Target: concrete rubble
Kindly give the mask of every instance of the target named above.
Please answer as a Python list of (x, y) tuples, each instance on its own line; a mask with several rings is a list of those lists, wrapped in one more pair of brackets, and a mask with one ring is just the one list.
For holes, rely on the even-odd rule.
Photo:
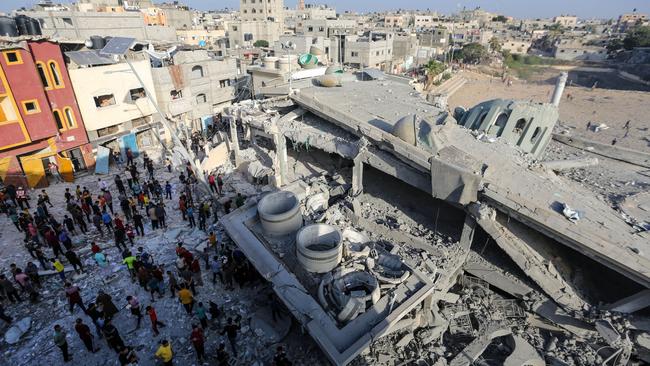
[[(241, 250), (287, 310), (286, 316), (275, 320), (261, 308), (253, 312), (246, 332), (256, 335), (253, 350), (284, 339), (293, 320), (301, 326), (331, 365), (544, 365), (618, 365), (650, 359), (650, 320), (641, 311), (650, 304), (647, 287), (650, 283), (650, 243), (616, 211), (561, 174), (595, 166), (597, 159), (539, 161), (551, 139), (558, 112), (552, 104), (502, 100), (488, 101), (466, 111), (448, 112), (428, 103), (408, 86), (392, 80), (346, 81), (336, 88), (313, 86), (294, 91), (290, 96), (243, 102), (228, 107), (224, 113), (227, 129), (222, 140), (207, 149), (202, 167), (226, 174), (227, 200), (236, 191), (246, 196), (246, 203), (220, 219), (219, 229)], [(627, 282), (628, 294), (606, 301), (594, 297), (584, 267), (600, 268)], [(158, 238), (171, 243), (181, 236), (186, 244), (200, 249), (201, 234), (173, 228)], [(580, 220), (567, 220), (564, 211), (568, 206), (578, 214)], [(629, 204), (620, 209), (639, 215), (638, 204)], [(238, 360), (255, 364), (259, 354)]]

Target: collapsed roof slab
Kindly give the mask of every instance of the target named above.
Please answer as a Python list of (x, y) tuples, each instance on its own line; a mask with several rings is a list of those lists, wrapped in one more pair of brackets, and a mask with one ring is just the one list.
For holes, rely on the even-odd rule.
[(359, 316), (340, 328), (336, 322), (309, 293), (297, 278), (265, 243), (263, 237), (251, 229), (259, 224), (256, 205), (251, 203), (240, 208), (221, 218), (221, 222), (229, 236), (238, 246), (261, 275), (272, 284), (275, 292), (291, 312), (303, 325), (318, 344), (331, 362), (337, 365), (344, 365), (352, 361), (355, 357), (369, 346), (373, 339), (377, 339), (386, 333), (409, 312), (424, 301), (434, 290), (434, 283), (425, 275), (410, 267), (412, 274), (404, 283), (394, 288), (394, 301), (388, 296), (383, 296), (375, 305)]
[[(393, 135), (389, 132), (398, 119), (409, 114), (418, 113), (427, 114), (430, 121), (439, 123), (449, 119), (444, 112), (425, 102), (409, 89), (389, 82), (370, 81), (345, 84), (339, 88), (324, 88), (314, 87), (302, 89), (291, 96), (296, 104), (318, 116), (360, 137), (365, 137), (377, 148), (392, 154), (403, 162), (425, 173), (431, 173), (431, 160), (444, 146), (453, 146), (486, 165), (481, 174), (481, 183), (478, 189), (477, 199), (487, 203), (535, 230), (581, 253), (645, 286), (650, 288), (650, 243), (636, 232), (612, 209), (584, 188), (543, 169), (534, 169), (535, 163), (519, 150), (498, 140), (493, 143), (480, 141), (467, 130), (452, 122), (441, 126), (433, 126), (430, 133), (433, 144), (427, 149), (409, 144)], [(556, 208), (561, 204), (566, 204), (583, 212), (583, 218), (576, 223), (567, 220)], [(444, 156), (437, 157), (452, 166), (454, 162), (445, 160)], [(466, 194), (461, 197), (472, 197)]]

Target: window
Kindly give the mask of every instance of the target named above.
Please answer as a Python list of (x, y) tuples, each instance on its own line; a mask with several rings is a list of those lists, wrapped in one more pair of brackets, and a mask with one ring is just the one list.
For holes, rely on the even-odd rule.
[(37, 71), (41, 80), (42, 83), (45, 89), (49, 89), (51, 88), (51, 84), (48, 73), (47, 72), (45, 64), (43, 62), (37, 61), (36, 64)]
[(77, 127), (76, 122), (73, 111), (72, 111), (71, 107), (65, 107), (64, 109), (65, 119), (66, 117), (67, 128), (71, 129)]
[(135, 88), (137, 89), (132, 89), (129, 91), (130, 97), (132, 101), (136, 101), (138, 99), (146, 97), (146, 93), (144, 89), (145, 88)]
[(73, 23), (71, 18), (62, 18), (62, 22), (63, 21), (65, 25), (73, 26)]
[(7, 65), (15, 65), (22, 64), (22, 57), (19, 51), (6, 51), (4, 52), (3, 52)]
[(351, 57), (358, 57), (359, 55), (359, 53), (357, 52), (352, 51), (351, 53)]
[(102, 108), (107, 107), (113, 105), (115, 105), (115, 99), (113, 94), (107, 94), (105, 95), (95, 96), (94, 98), (95, 104), (97, 108)]
[(532, 143), (536, 142), (539, 137), (541, 130), (541, 128), (537, 126), (533, 133), (530, 140)]
[(60, 70), (58, 64), (54, 61), (49, 61), (48, 66), (49, 64), (49, 69), (52, 79), (55, 88), (60, 88), (64, 87), (63, 80), (62, 81)]
[(196, 78), (203, 77), (204, 75), (203, 69), (202, 66), (197, 65), (191, 68), (191, 76), (192, 78)]
[(26, 114), (33, 114), (38, 113), (41, 111), (37, 100), (33, 99), (35, 100), (22, 101), (23, 108)]
[(238, 29), (238, 27), (237, 26), (233, 26), (232, 29), (233, 31), (237, 31)]
[(514, 132), (521, 134), (523, 131), (526, 125), (526, 120), (522, 118), (517, 121), (515, 125)]
[(176, 100), (182, 98), (182, 91), (180, 90), (171, 90), (170, 92), (170, 96), (172, 100)]
[(196, 98), (197, 104), (207, 103), (207, 98), (205, 94), (201, 93), (202, 94), (198, 94)]
[(225, 80), (220, 80), (220, 87), (222, 88), (227, 87), (231, 85), (230, 83), (230, 79), (223, 79)]
[(254, 7), (251, 11), (252, 13), (256, 13), (256, 9)]
[(113, 125), (115, 126), (111, 126), (104, 128), (96, 130), (97, 136), (100, 137), (101, 137), (114, 134), (118, 132), (119, 132), (119, 125)]
[(309, 32), (313, 32), (313, 27), (311, 26), (309, 26), (308, 29)]
[(58, 130), (63, 130), (64, 128), (62, 117), (60, 111), (55, 109), (53, 112), (54, 117), (57, 127)]
[(320, 26), (322, 27), (319, 27), (319, 32), (324, 32), (324, 27)]

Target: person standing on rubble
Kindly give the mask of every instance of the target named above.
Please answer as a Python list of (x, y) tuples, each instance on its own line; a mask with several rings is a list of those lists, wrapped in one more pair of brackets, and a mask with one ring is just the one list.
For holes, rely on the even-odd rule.
[(164, 366), (172, 366), (173, 364), (173, 353), (171, 345), (167, 340), (162, 340), (158, 349), (155, 354), (155, 357), (160, 359), (163, 363)]
[(146, 307), (146, 310), (150, 318), (152, 329), (155, 337), (159, 335), (158, 326), (163, 327), (167, 326), (162, 322), (158, 320), (157, 315), (155, 308), (151, 305), (150, 305)]
[(193, 324), (190, 339), (196, 351), (199, 363), (203, 363), (205, 358), (205, 349), (204, 345), (205, 343), (205, 339), (203, 329), (196, 324)]
[(183, 284), (178, 292), (178, 294), (179, 300), (185, 309), (187, 313), (187, 314), (191, 315), (193, 307), (194, 301), (192, 293), (188, 290), (184, 284)]
[(66, 335), (65, 331), (58, 324), (54, 326), (54, 333), (53, 338), (55, 345), (60, 348), (63, 356), (64, 362), (68, 362), (73, 358), (69, 354), (68, 348), (68, 344), (66, 339)]
[(136, 329), (140, 329), (140, 324), (143, 317), (142, 313), (141, 313), (139, 300), (134, 296), (130, 295), (126, 297), (127, 302), (128, 302), (127, 306), (130, 310), (131, 314), (135, 316), (137, 319)]
[(227, 323), (220, 334), (222, 335), (226, 334), (230, 344), (234, 356), (236, 357), (237, 355), (236, 345), (237, 335), (240, 328), (240, 322), (241, 316), (237, 315), (235, 322), (230, 316), (227, 320)]
[(77, 305), (86, 313), (88, 312), (84, 304), (80, 294), (80, 290), (78, 286), (73, 286), (71, 283), (67, 282), (65, 284), (65, 293), (69, 303), (69, 309), (71, 314), (73, 314), (74, 306)]
[(75, 324), (75, 331), (78, 333), (79, 337), (82, 341), (87, 349), (92, 353), (96, 353), (99, 349), (95, 349), (93, 342), (93, 336), (91, 332), (89, 327), (85, 324), (81, 318), (77, 318)]
[(106, 320), (106, 322), (102, 328), (103, 334), (110, 348), (112, 348), (118, 354), (125, 346), (123, 341), (116, 327), (112, 324), (110, 320)]
[(105, 318), (107, 323), (118, 313), (118, 309), (112, 301), (112, 297), (108, 294), (101, 290), (99, 290), (96, 299), (96, 303), (100, 305)]

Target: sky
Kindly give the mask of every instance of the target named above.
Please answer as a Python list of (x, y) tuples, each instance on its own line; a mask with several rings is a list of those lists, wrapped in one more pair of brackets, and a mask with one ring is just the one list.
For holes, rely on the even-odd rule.
[[(470, 8), (480, 7), (488, 11), (520, 18), (541, 18), (564, 14), (574, 14), (582, 18), (615, 18), (622, 13), (631, 12), (635, 7), (640, 12), (650, 14), (650, 0), (440, 0), (436, 1), (426, 0), (325, 0), (317, 2), (306, 0), (306, 3), (324, 3), (335, 7), (339, 13), (349, 9), (360, 12), (395, 10), (397, 5), (404, 9), (432, 9), (444, 14), (449, 14), (465, 7)], [(194, 8), (203, 10), (229, 8), (238, 9), (240, 0), (181, 0), (180, 2), (187, 4)], [(0, 0), (0, 11), (9, 11), (23, 6), (30, 7), (39, 0)], [(295, 7), (297, 0), (285, 0), (285, 6)], [(71, 2), (61, 0), (56, 2)]]

